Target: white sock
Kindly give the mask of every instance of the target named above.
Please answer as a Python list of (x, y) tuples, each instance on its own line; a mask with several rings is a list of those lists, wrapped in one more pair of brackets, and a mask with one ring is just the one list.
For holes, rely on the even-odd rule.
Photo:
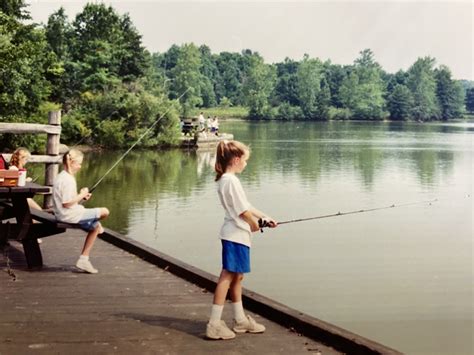
[(79, 260), (83, 260), (88, 261), (89, 260), (89, 256), (80, 255)]
[(245, 314), (243, 306), (242, 301), (238, 302), (232, 303), (234, 314), (234, 318), (237, 322), (241, 322), (246, 320), (247, 319)]
[(211, 310), (211, 314), (209, 322), (212, 323), (218, 323), (220, 322), (223, 311), (224, 305), (221, 305), (213, 304)]

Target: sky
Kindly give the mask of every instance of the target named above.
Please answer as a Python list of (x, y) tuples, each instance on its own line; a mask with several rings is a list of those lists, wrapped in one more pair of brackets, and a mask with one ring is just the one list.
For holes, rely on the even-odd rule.
[[(259, 52), (267, 63), (282, 62), (286, 57), (300, 61), (304, 54), (337, 64), (352, 64), (362, 50), (368, 48), (372, 50), (376, 60), (387, 72), (394, 73), (400, 69), (406, 70), (420, 57), (430, 56), (435, 58), (438, 65), (444, 64), (450, 68), (455, 79), (474, 80), (474, 64), (473, 31), (474, 6), (471, 0), (432, 1), (424, 0), (414, 1), (402, 0), (378, 1), (372, 0), (360, 1), (320, 0), (270, 1), (264, 0), (244, 1), (230, 0), (210, 1), (194, 0), (180, 1), (143, 0), (111, 0), (102, 2), (114, 7), (119, 14), (128, 13), (142, 37), (143, 45), (151, 52), (165, 52), (174, 44), (194, 43), (208, 45), (213, 53), (225, 51), (240, 52), (243, 48)], [(87, 2), (82, 0), (25, 0), (34, 22), (47, 23), (48, 16), (62, 6), (71, 21)]]

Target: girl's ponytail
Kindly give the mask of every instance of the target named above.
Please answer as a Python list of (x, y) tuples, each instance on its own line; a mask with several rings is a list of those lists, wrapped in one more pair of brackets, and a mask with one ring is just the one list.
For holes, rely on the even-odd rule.
[(250, 151), (249, 147), (242, 143), (237, 141), (227, 141), (225, 140), (218, 143), (216, 151), (216, 159), (215, 166), (216, 176), (215, 181), (218, 181), (226, 171), (228, 167), (232, 162), (233, 159), (237, 157), (241, 157), (246, 154), (249, 154)]
[(68, 172), (72, 161), (76, 161), (83, 158), (83, 153), (80, 151), (76, 149), (71, 149), (63, 155), (63, 164)]

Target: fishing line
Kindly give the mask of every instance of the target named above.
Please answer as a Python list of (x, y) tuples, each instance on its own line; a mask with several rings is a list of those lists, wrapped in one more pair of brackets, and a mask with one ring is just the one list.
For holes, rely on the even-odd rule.
[(280, 222), (278, 222), (278, 225), (286, 224), (295, 223), (312, 220), (328, 218), (341, 216), (353, 214), (363, 213), (386, 209), (403, 207), (411, 205), (423, 204), (427, 203), (431, 205), (433, 203), (438, 201), (438, 199), (432, 199), (434, 200), (421, 201), (408, 203), (398, 204), (394, 204), (387, 206), (378, 207), (366, 209), (357, 210), (345, 212), (338, 212), (333, 214), (323, 215), (311, 217), (296, 219), (289, 220)]
[[(146, 130), (130, 148), (120, 157), (104, 175), (95, 183), (89, 191), (91, 194), (108, 174), (112, 171), (139, 142), (147, 135), (164, 116), (171, 110), (171, 105), (150, 127)], [(188, 87), (176, 100), (178, 100), (184, 96), (191, 88), (192, 87)]]

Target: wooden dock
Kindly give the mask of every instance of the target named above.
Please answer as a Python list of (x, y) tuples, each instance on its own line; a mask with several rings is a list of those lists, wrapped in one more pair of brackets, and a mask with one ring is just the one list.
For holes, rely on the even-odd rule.
[[(93, 275), (80, 272), (73, 266), (81, 250), (85, 231), (69, 230), (65, 233), (44, 239), (42, 245), (44, 264), (42, 270), (32, 271), (27, 268), (21, 244), (13, 240), (0, 254), (0, 355), (39, 353), (44, 354), (109, 354), (144, 354), (208, 354), (214, 352), (218, 354), (356, 354), (401, 354), (398, 351), (297, 311), (247, 289), (243, 289), (243, 300), (246, 311), (266, 326), (267, 330), (264, 334), (238, 334), (234, 340), (214, 341), (205, 339), (205, 329), (209, 314), (216, 277), (113, 231), (107, 230), (95, 244), (91, 260), (100, 273)], [(225, 308), (223, 318), (229, 326), (233, 323), (230, 305)]]
[[(45, 265), (41, 271), (27, 271), (21, 244), (12, 241), (0, 258), (0, 354), (62, 354), (97, 353), (140, 354), (144, 353), (185, 354), (275, 354), (338, 354), (338, 352), (270, 321), (253, 314), (255, 318), (266, 325), (267, 332), (257, 335), (243, 334), (230, 341), (213, 341), (205, 339), (205, 329), (212, 301), (211, 293), (180, 278), (102, 240), (96, 241), (91, 260), (99, 270), (99, 274), (93, 275), (78, 272), (73, 265), (83, 243), (83, 232), (71, 230), (60, 236), (45, 238), (41, 244)], [(231, 307), (225, 307), (224, 320), (231, 325)]]
[(230, 141), (234, 139), (233, 134), (226, 133), (222, 133), (217, 136), (213, 133), (202, 132), (196, 135), (198, 136), (181, 136), (181, 146), (186, 148), (209, 149), (215, 149), (218, 143), (223, 140), (227, 140)]

